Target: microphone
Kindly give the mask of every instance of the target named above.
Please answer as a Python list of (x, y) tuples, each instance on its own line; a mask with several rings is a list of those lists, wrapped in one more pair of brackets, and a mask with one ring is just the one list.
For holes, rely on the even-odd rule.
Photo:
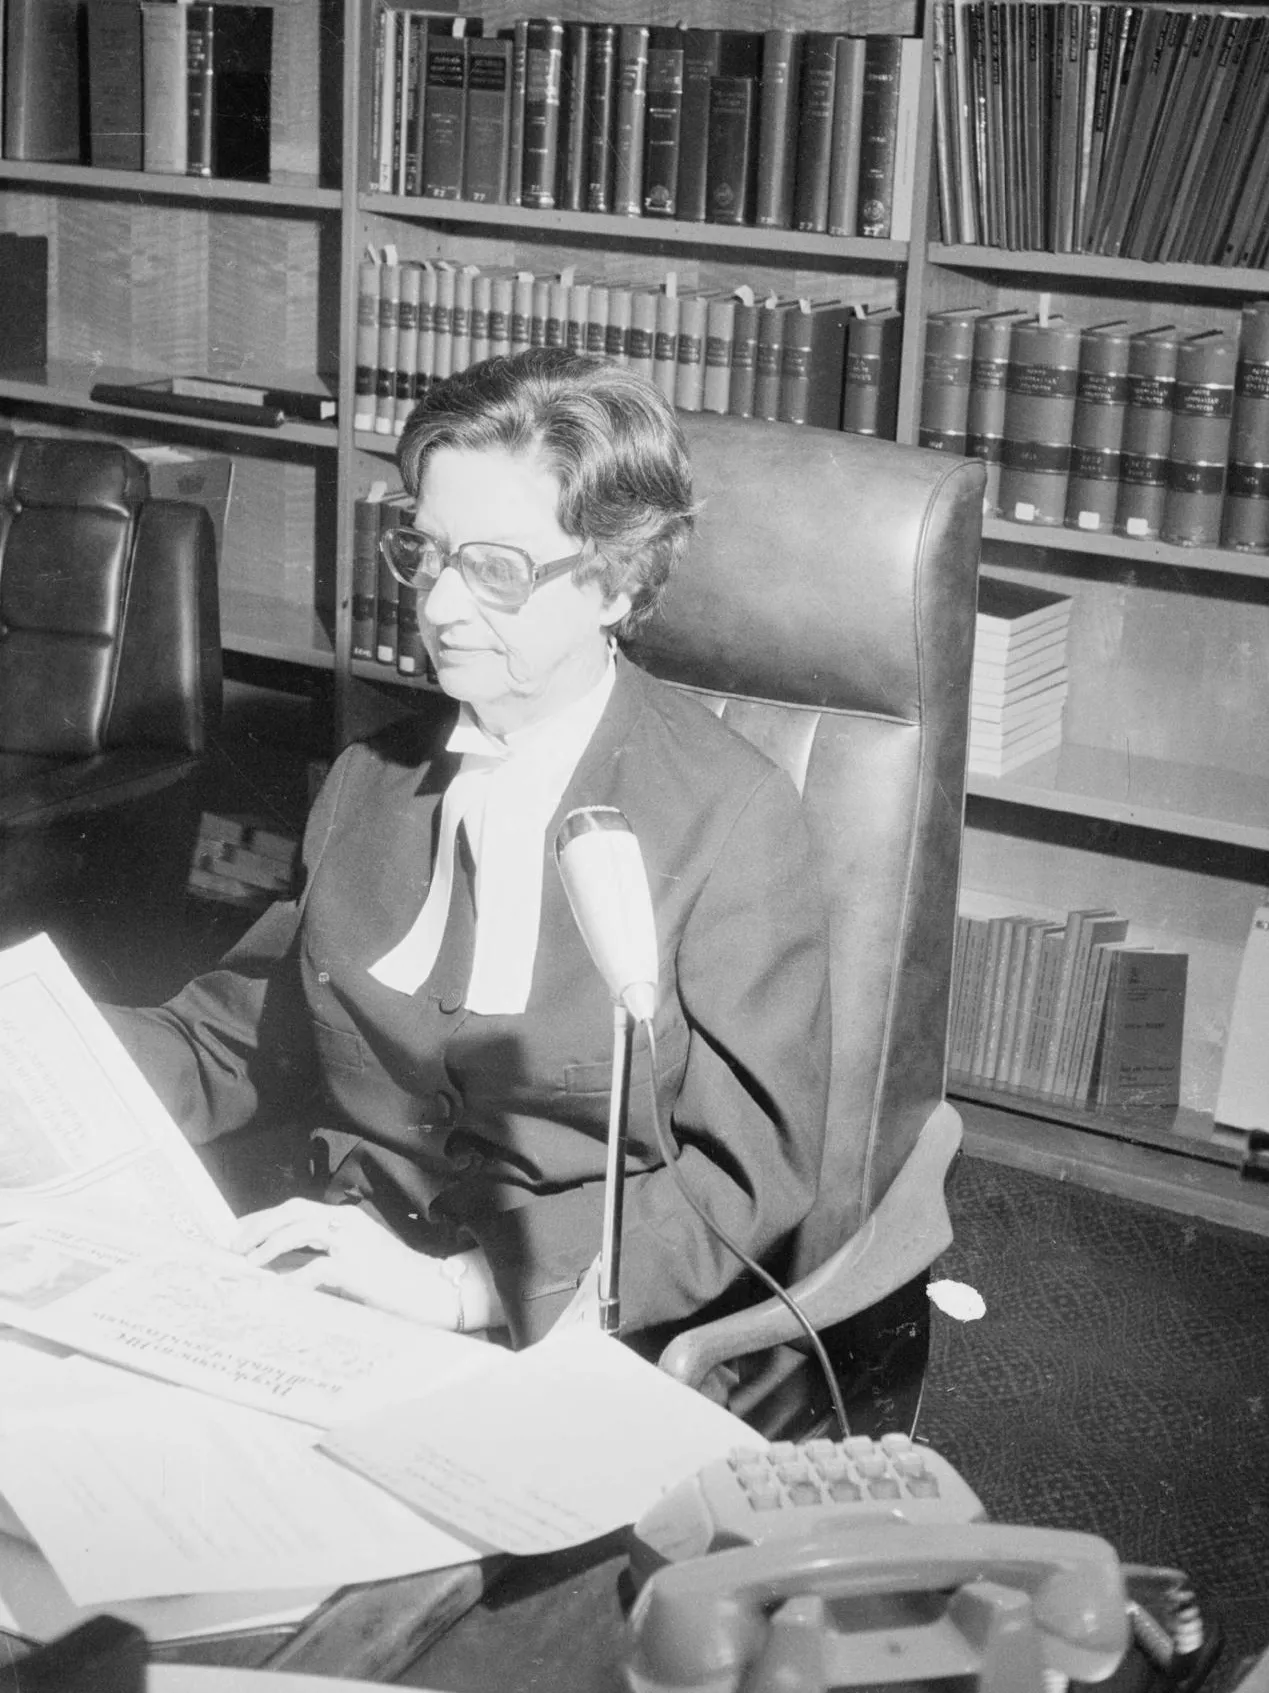
[(578, 929), (616, 1004), (624, 1007), (637, 1022), (649, 1022), (654, 1014), (658, 968), (657, 943), (650, 891), (638, 841), (622, 811), (612, 806), (586, 806), (571, 811), (565, 818), (554, 841), (556, 861)]

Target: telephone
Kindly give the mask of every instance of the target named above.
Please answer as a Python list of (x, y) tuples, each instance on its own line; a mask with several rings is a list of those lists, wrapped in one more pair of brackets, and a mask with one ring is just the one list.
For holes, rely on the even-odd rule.
[[(988, 1693), (1050, 1693), (1073, 1681), (1139, 1687), (1160, 1683), (1116, 1675), (1133, 1645), (1135, 1604), (1113, 1548), (1091, 1534), (988, 1523), (981, 1503), (946, 1459), (900, 1434), (744, 1450), (707, 1466), (666, 1495), (635, 1524), (630, 1544), (631, 1571), (639, 1590), (629, 1619), (625, 1677), (630, 1693), (826, 1693), (830, 1688), (953, 1687)], [(1163, 1628), (1158, 1649), (1181, 1665)], [(1167, 1686), (1196, 1687), (1200, 1677), (1166, 1682)]]

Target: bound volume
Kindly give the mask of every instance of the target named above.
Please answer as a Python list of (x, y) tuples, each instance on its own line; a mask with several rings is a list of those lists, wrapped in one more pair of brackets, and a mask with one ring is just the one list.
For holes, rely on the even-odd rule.
[(1179, 346), (1161, 536), (1165, 541), (1182, 546), (1216, 546), (1219, 541), (1226, 461), (1228, 454), (1237, 348), (1234, 338), (1220, 330), (1209, 330), (1189, 337)]
[(1080, 330), (1057, 320), (1022, 322), (1013, 327), (1006, 392), (1001, 485), (1002, 515), (1014, 521), (1060, 526), (1064, 519), (1079, 358)]
[(1105, 532), (1113, 528), (1118, 492), (1124, 412), (1126, 407), (1130, 332), (1126, 323), (1118, 322), (1090, 327), (1082, 333), (1065, 519), (1067, 527)]
[(270, 166), (272, 8), (224, 3), (189, 5), (187, 26), (188, 174), (267, 182)]
[(1238, 362), (1235, 383), (1227, 485), (1222, 523), (1221, 546), (1256, 553), (1269, 553), (1269, 301), (1259, 301), (1245, 307), (1242, 313)]
[(1175, 328), (1169, 325), (1136, 332), (1130, 342), (1127, 397), (1122, 436), (1121, 479), (1116, 509), (1115, 533), (1132, 538), (1151, 538), (1159, 536), (1166, 496), (1168, 451), (1172, 426), (1172, 399), (1177, 369), (1178, 337)]

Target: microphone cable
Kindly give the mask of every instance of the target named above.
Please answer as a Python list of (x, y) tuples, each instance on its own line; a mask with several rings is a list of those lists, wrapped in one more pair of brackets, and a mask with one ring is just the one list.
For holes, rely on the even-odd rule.
[(793, 1316), (803, 1332), (822, 1372), (828, 1391), (834, 1415), (844, 1439), (849, 1437), (850, 1429), (841, 1390), (821, 1338), (795, 1300), (766, 1269), (748, 1254), (708, 1213), (690, 1187), (678, 1166), (680, 1152), (662, 1119), (658, 1098), (656, 1041), (650, 1017), (638, 1021), (647, 1034), (650, 1058), (649, 1075), (653, 1126), (661, 1156), (684, 1200), (720, 1243), (732, 1253), (744, 1267), (773, 1293)]

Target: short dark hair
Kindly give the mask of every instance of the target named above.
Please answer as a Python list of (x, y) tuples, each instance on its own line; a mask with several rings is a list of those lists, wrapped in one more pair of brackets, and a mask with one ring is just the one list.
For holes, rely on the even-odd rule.
[(567, 534), (594, 544), (595, 555), (576, 567), (576, 581), (597, 580), (607, 600), (628, 593), (632, 610), (616, 627), (617, 635), (629, 635), (657, 609), (671, 572), (687, 549), (694, 518), (690, 461), (678, 419), (660, 391), (634, 373), (603, 358), (556, 348), (534, 348), (513, 356), (487, 359), (437, 384), (410, 412), (396, 454), (405, 489), (416, 498), (431, 454), (442, 448), (479, 451), (495, 448), (538, 457), (555, 475), (561, 487), (558, 520)]

